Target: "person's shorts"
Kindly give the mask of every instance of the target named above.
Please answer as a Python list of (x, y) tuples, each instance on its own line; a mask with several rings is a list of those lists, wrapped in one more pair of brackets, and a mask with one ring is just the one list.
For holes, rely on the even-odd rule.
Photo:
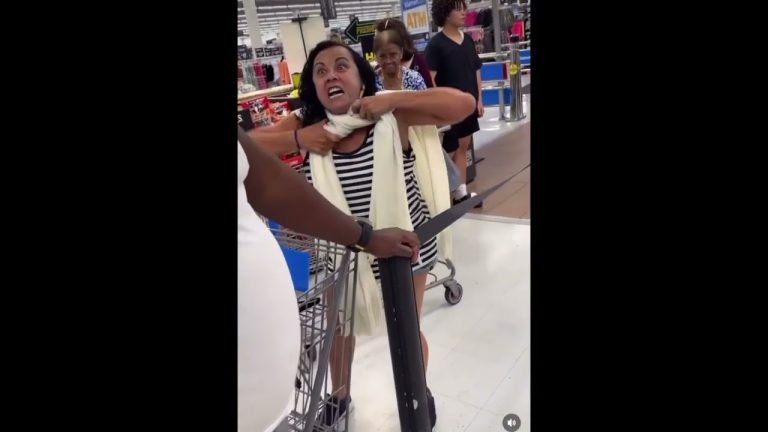
[(449, 153), (455, 152), (459, 147), (459, 139), (472, 135), (479, 130), (478, 112), (476, 111), (459, 123), (451, 125), (451, 129), (444, 134), (442, 144), (445, 151)]

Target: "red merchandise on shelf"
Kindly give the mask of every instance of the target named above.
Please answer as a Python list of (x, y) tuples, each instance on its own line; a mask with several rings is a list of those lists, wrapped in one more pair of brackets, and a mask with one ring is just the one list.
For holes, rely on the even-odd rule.
[(477, 10), (471, 10), (466, 12), (465, 19), (465, 27), (471, 27), (475, 25), (476, 25), (477, 20), (478, 12)]
[(281, 161), (290, 167), (297, 170), (301, 167), (304, 161), (304, 157), (298, 152), (294, 152), (279, 156)]
[(265, 73), (264, 69), (262, 65), (258, 63), (254, 63), (253, 68), (258, 84), (258, 88), (263, 89), (267, 88), (267, 82)]
[(279, 66), (279, 72), (281, 84), (285, 85), (290, 84), (292, 83), (290, 74), (287, 62), (284, 58), (280, 63)]
[(516, 35), (520, 38), (517, 40), (521, 41), (525, 40), (525, 38), (524, 21), (520, 20), (516, 21), (515, 21), (511, 29), (511, 35)]

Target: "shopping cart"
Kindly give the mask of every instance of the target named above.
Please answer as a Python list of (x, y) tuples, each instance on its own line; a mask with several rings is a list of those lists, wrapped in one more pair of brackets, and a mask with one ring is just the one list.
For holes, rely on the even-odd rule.
[[(297, 302), (299, 311), (301, 331), (301, 354), (299, 358), (294, 408), (274, 432), (302, 431), (307, 432), (335, 432), (348, 430), (348, 411), (338, 417), (332, 425), (321, 424), (318, 419), (328, 408), (338, 412), (339, 406), (331, 400), (329, 369), (330, 351), (337, 329), (345, 329), (351, 334), (354, 322), (354, 299), (356, 282), (357, 256), (343, 246), (300, 234), (272, 225), (271, 230), (284, 252), (289, 251), (309, 254), (310, 265), (306, 266), (305, 272), (309, 279), (309, 289), (302, 293), (297, 291)], [(351, 376), (347, 376), (345, 382), (349, 385)]]
[[(432, 282), (427, 284), (425, 291), (442, 285), (445, 289), (444, 295), (446, 302), (451, 305), (455, 305), (459, 303), (463, 296), (463, 287), (455, 280), (456, 270), (455, 265), (448, 259), (443, 260), (438, 260), (438, 264), (446, 266), (449, 271), (449, 276), (440, 279), (434, 272), (429, 272), (429, 277), (432, 278)], [(450, 129), (450, 125), (437, 128), (441, 142), (445, 133)]]
[(451, 305), (455, 305), (459, 303), (463, 296), (463, 287), (455, 280), (456, 268), (450, 259), (438, 260), (438, 264), (446, 265), (450, 273), (447, 277), (439, 278), (435, 272), (430, 272), (427, 278), (433, 278), (432, 282), (429, 282), (425, 288), (425, 291), (442, 285), (445, 290), (444, 295), (446, 302)]

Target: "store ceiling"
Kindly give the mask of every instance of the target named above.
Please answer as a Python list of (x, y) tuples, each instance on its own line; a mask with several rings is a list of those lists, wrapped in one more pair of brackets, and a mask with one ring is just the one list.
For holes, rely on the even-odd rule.
[[(259, 24), (263, 37), (266, 33), (275, 34), (280, 22), (286, 22), (295, 16), (296, 12), (301, 12), (301, 16), (320, 16), (320, 4), (319, 0), (244, 0), (248, 1), (255, 1), (259, 18)], [(390, 16), (400, 16), (400, 0), (335, 0), (337, 15), (337, 19), (329, 20), (330, 28), (345, 28), (348, 24), (350, 15), (354, 14), (361, 20), (381, 19)], [(249, 34), (242, 0), (238, 0), (238, 30), (242, 30), (245, 35)]]

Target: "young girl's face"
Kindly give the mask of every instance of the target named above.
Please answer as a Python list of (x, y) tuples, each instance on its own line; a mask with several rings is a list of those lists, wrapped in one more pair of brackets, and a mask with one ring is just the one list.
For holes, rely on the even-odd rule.
[(466, 9), (466, 5), (462, 2), (457, 2), (455, 7), (449, 15), (446, 21), (450, 23), (456, 27), (462, 27), (465, 25)]

